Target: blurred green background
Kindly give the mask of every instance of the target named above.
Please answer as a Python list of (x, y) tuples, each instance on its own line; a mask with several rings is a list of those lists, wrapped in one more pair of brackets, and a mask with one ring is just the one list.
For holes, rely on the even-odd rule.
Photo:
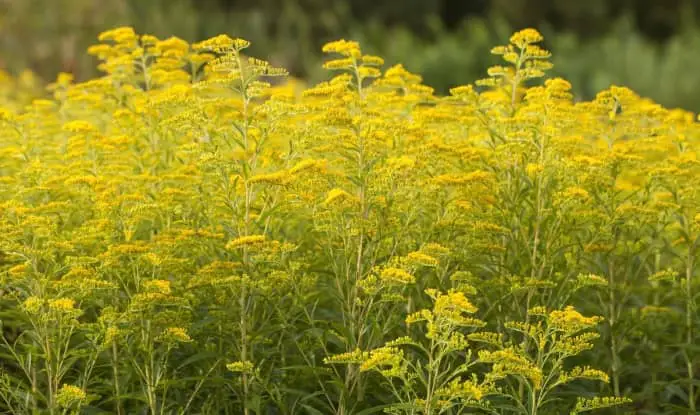
[(365, 50), (385, 57), (388, 64), (401, 62), (410, 70), (423, 75), (426, 83), (443, 92), (452, 86), (469, 83), (483, 76), (486, 68), (498, 60), (488, 54), (491, 47), (505, 42), (512, 31), (529, 26), (538, 28), (546, 37), (545, 45), (554, 53), (555, 75), (563, 76), (573, 83), (577, 97), (584, 99), (613, 84), (624, 85), (667, 106), (700, 111), (700, 0), (274, 0), (0, 0), (0, 67), (15, 75), (28, 67), (45, 80), (52, 80), (59, 71), (73, 72), (78, 80), (95, 76), (95, 62), (84, 50), (96, 41), (96, 35), (106, 29), (125, 24), (133, 26), (141, 33), (149, 33), (164, 37), (175, 35), (192, 42), (222, 33), (245, 38), (253, 42), (251, 53), (288, 68), (293, 75), (315, 82), (327, 75), (320, 68), (320, 46), (327, 41), (343, 37), (359, 40)]

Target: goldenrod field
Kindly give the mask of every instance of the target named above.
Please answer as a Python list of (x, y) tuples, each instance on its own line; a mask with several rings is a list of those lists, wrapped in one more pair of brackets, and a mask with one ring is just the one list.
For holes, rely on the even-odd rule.
[(567, 80), (547, 77), (550, 53), (538, 45), (542, 38), (535, 29), (524, 29), (491, 51), (503, 58), (503, 65), (490, 68), (487, 77), (440, 96), (400, 65), (385, 69), (382, 58), (363, 54), (358, 43), (342, 40), (326, 44), (328, 81), (312, 87), (286, 77), (286, 71), (245, 53), (248, 42), (223, 35), (191, 45), (175, 37), (163, 40), (122, 27), (104, 33), (88, 52), (99, 59), (104, 76), (77, 84), (65, 73), (48, 87), (48, 99), (32, 99), (17, 86), (0, 92), (0, 392), (0, 414), (302, 414), (315, 415), (424, 414), (697, 414), (700, 398), (698, 245), (700, 241), (700, 128), (693, 113), (662, 107), (624, 87), (612, 86), (590, 101), (574, 101)]

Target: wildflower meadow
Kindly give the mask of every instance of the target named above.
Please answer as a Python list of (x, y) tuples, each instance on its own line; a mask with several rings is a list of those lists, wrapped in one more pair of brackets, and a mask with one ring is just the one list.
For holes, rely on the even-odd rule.
[(313, 86), (287, 76), (286, 70), (246, 53), (249, 41), (221, 35), (192, 45), (174, 36), (164, 40), (123, 27), (104, 32), (87, 52), (97, 58), (103, 76), (77, 83), (64, 72), (39, 95), (6, 78), (0, 89), (0, 414), (229, 414), (233, 415), (506, 414), (700, 414), (700, 330), (698, 309), (700, 245), (700, 127), (694, 113), (661, 106), (623, 86), (611, 86), (589, 101), (574, 99), (568, 80), (546, 76), (552, 65), (538, 30), (524, 29), (491, 50), (503, 60), (480, 79), (441, 96), (401, 65), (387, 67), (381, 57), (364, 54), (356, 41), (338, 40), (325, 45), (327, 81)]

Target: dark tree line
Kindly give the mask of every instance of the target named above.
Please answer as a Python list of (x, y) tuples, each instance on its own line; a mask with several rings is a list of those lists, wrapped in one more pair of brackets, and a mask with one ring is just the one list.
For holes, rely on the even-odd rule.
[[(550, 0), (341, 0), (291, 0), (299, 7), (318, 18), (320, 26), (330, 13), (361, 21), (372, 19), (387, 25), (404, 25), (419, 33), (425, 31), (426, 16), (437, 16), (447, 28), (457, 27), (468, 17), (495, 15), (504, 16), (513, 27), (538, 26), (546, 24), (558, 31), (570, 31), (582, 36), (587, 37), (606, 32), (623, 16), (631, 18), (639, 30), (651, 39), (659, 41), (666, 40), (685, 24), (693, 24), (700, 16), (700, 0), (590, 0), (584, 1)], [(283, 9), (290, 0), (192, 0), (202, 7), (223, 9), (228, 11), (257, 8), (270, 13)]]

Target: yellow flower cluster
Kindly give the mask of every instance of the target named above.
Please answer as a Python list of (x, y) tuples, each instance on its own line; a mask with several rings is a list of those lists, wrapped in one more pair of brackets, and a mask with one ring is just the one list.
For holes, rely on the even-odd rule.
[(86, 400), (87, 396), (86, 392), (79, 387), (74, 385), (65, 384), (60, 387), (57, 393), (56, 400), (58, 405), (63, 408), (69, 408), (75, 405), (82, 403)]
[(253, 363), (248, 361), (242, 362), (243, 361), (239, 361), (226, 364), (226, 368), (230, 371), (236, 373), (252, 373), (254, 368)]
[[(581, 412), (626, 402), (623, 391), (654, 394), (647, 403), (665, 399), (650, 383), (667, 379), (684, 388), (689, 412), (696, 413), (698, 356), (693, 347), (700, 339), (697, 317), (697, 250), (700, 237), (700, 127), (693, 113), (667, 109), (623, 87), (612, 86), (589, 100), (574, 99), (570, 82), (559, 78), (540, 80), (552, 66), (538, 31), (525, 28), (491, 51), (503, 61), (488, 70), (486, 79), (453, 88), (443, 97), (400, 64), (385, 69), (382, 57), (365, 54), (356, 41), (338, 40), (324, 45), (330, 79), (312, 87), (284, 79), (287, 71), (248, 54), (250, 42), (223, 34), (192, 45), (176, 37), (161, 39), (124, 27), (105, 32), (88, 52), (99, 59), (102, 77), (81, 82), (61, 73), (42, 99), (0, 100), (0, 295), (1, 306), (20, 311), (6, 327), (17, 328), (11, 385), (27, 385), (20, 395), (29, 412), (56, 412), (57, 402), (72, 410), (94, 394), (74, 386), (104, 381), (90, 405), (109, 413), (159, 413), (176, 408), (205, 408), (211, 413), (247, 413), (300, 402), (297, 393), (315, 397), (304, 401), (313, 413), (351, 413), (369, 410), (362, 405), (396, 404), (415, 413), (467, 412), (471, 405), (501, 405), (504, 394), (524, 408), (551, 404), (551, 413)], [(612, 397), (575, 401), (569, 384), (577, 378), (609, 382)], [(687, 353), (647, 371), (636, 356), (658, 361), (682, 343)], [(589, 350), (599, 368), (563, 364)], [(624, 352), (631, 343), (640, 345), (639, 355)], [(25, 355), (42, 360), (27, 369)], [(239, 375), (233, 380), (220, 373), (223, 367)]]

